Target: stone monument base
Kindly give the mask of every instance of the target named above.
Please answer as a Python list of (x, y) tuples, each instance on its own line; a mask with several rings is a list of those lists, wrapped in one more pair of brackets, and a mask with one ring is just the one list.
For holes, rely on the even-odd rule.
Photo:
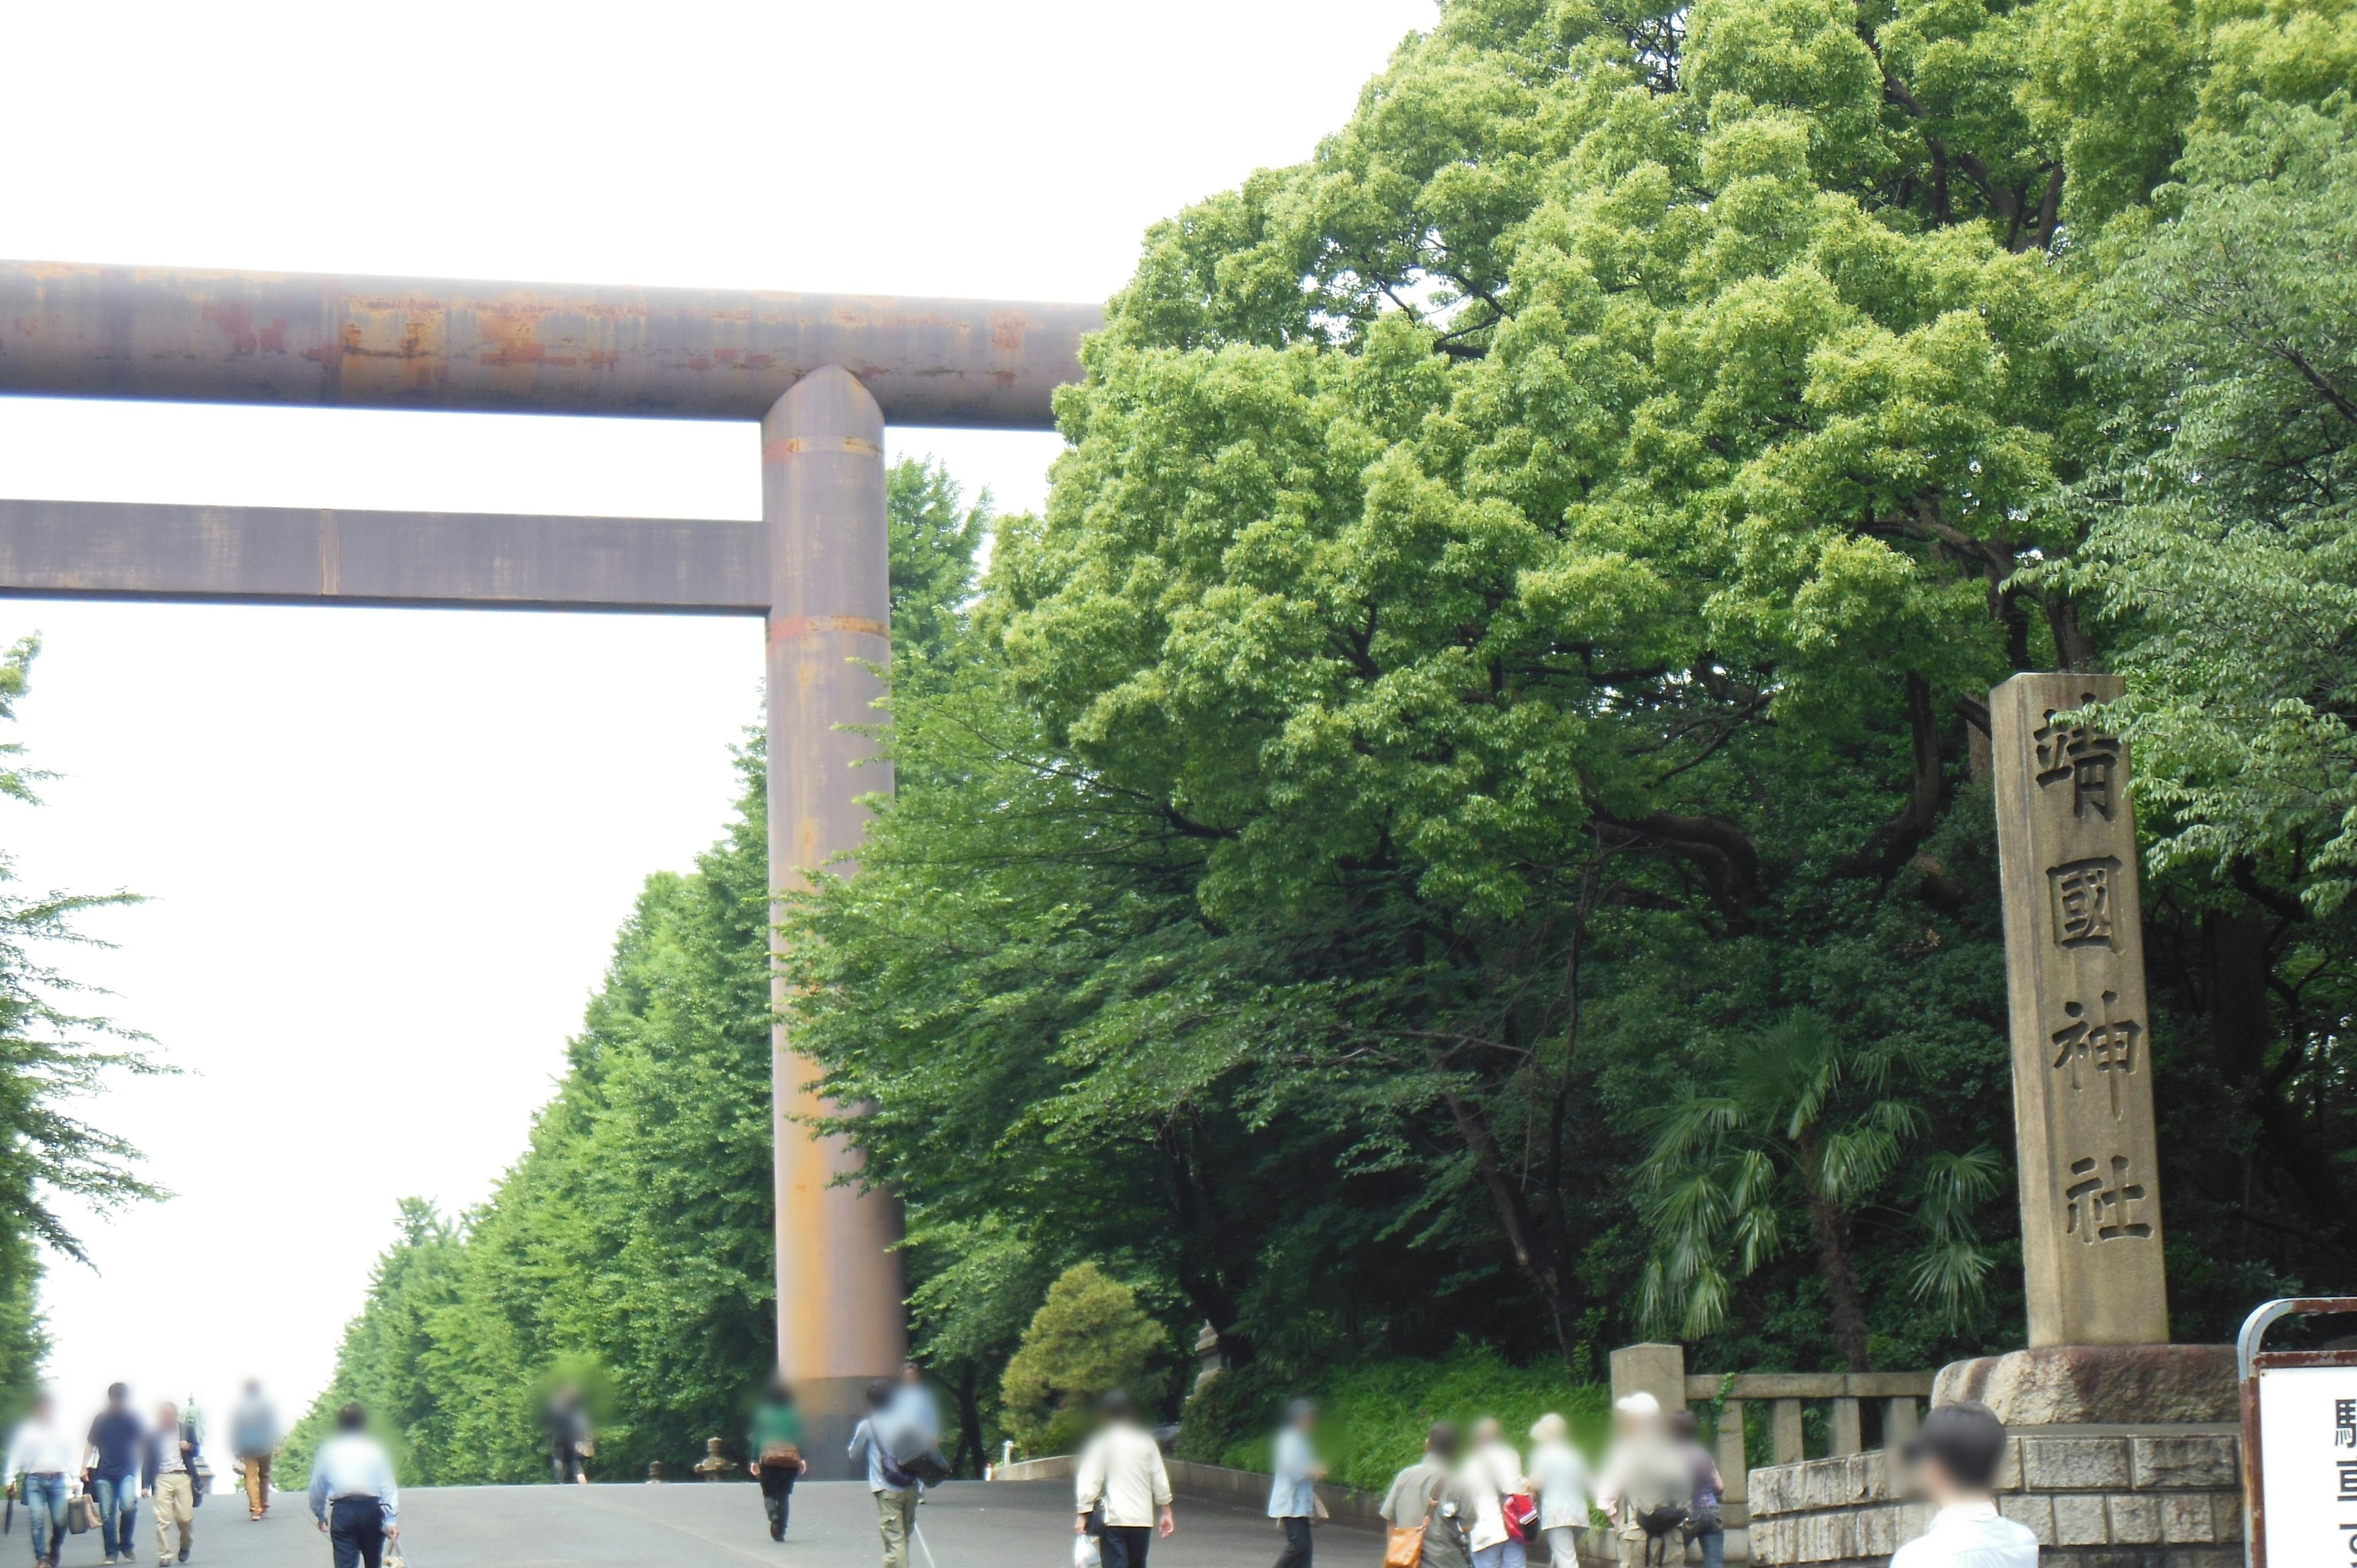
[[(2240, 1568), (2243, 1561), (2237, 1383), (2232, 1346), (2053, 1347), (1955, 1363), (1939, 1372), (1932, 1406), (1980, 1399), (2007, 1424), (2009, 1442), (1999, 1482), (1999, 1507), (2039, 1537), (2041, 1568)], [(1927, 1529), (1931, 1508), (1908, 1493), (1897, 1455), (1873, 1453), (1750, 1471), (1751, 1544), (1755, 1563), (1830, 1568), (1883, 1568), (1892, 1552)]]

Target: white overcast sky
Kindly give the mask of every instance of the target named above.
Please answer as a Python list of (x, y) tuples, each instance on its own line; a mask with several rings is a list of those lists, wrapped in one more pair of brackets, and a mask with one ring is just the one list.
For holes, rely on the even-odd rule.
[[(185, 1076), (119, 1085), (86, 1110), (147, 1152), (146, 1174), (178, 1196), (85, 1229), (96, 1269), (56, 1263), (47, 1289), (54, 1383), (75, 1412), (113, 1379), (221, 1410), (248, 1373), (264, 1378), (290, 1415), (321, 1385), (404, 1194), (472, 1205), (516, 1156), (644, 875), (689, 864), (724, 822), (734, 787), (727, 748), (758, 711), (759, 623), (675, 618), (0, 601), (0, 639), (38, 631), (46, 643), (16, 735), (57, 777), (38, 811), (0, 805), (0, 841), (25, 889), (136, 890), (150, 901), (90, 921), (115, 948), (62, 958)], [(1262, 166), (1306, 156), (1406, 32), (1432, 24), (1433, 0), (770, 0), (770, 4), (258, 3), (16, 6), (0, 111), (0, 255), (27, 259), (1050, 299), (1101, 298), (1125, 282), (1147, 223)], [(752, 426), (0, 400), (0, 496), (753, 518), (759, 504)], [(1040, 503), (1053, 435), (896, 430), (894, 451), (938, 454), (1014, 508)]]

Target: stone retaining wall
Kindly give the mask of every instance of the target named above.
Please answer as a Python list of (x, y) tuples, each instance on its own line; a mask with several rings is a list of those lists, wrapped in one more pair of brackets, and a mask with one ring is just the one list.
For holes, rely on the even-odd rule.
[[(2242, 1568), (2239, 1435), (2224, 1423), (2198, 1425), (2032, 1427), (2009, 1441), (1999, 1485), (2000, 1510), (2028, 1526), (2041, 1542), (2041, 1568)], [(1897, 1547), (1924, 1532), (1932, 1510), (1895, 1486), (1888, 1455), (1879, 1452), (1752, 1470), (1749, 1477), (1752, 1552), (1762, 1564), (1822, 1565), (1825, 1568), (1882, 1568)]]

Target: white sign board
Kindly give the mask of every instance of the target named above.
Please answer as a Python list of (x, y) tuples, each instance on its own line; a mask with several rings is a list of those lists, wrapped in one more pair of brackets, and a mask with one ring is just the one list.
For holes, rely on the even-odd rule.
[(2258, 1377), (2260, 1481), (2267, 1561), (2271, 1568), (2348, 1568), (2357, 1565), (2357, 1366), (2351, 1367), (2266, 1369)]

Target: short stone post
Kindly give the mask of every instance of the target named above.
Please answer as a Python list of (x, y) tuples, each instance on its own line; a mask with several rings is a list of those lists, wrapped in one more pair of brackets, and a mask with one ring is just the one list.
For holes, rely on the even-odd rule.
[(1682, 1345), (1648, 1343), (1614, 1349), (1609, 1356), (1610, 1391), (1615, 1402), (1641, 1391), (1653, 1394), (1664, 1413), (1686, 1408), (1684, 1353)]

